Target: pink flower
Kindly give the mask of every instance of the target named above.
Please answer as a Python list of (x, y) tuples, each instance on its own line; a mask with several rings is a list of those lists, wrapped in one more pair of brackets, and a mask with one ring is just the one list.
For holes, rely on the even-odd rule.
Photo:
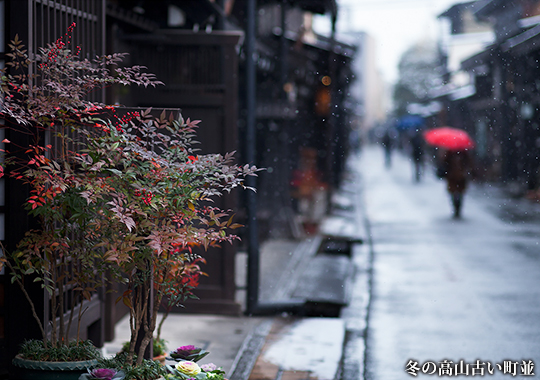
[(205, 364), (201, 365), (201, 367), (202, 371), (206, 372), (210, 372), (216, 370), (217, 368), (217, 366), (216, 365), (212, 363), (207, 363), (209, 364)]
[(103, 368), (104, 369), (96, 369), (92, 370), (91, 374), (94, 378), (99, 379), (110, 380), (115, 376), (117, 372), (116, 370)]
[(182, 346), (176, 349), (175, 351), (171, 352), (171, 356), (176, 360), (184, 360), (196, 362), (209, 353), (201, 348), (196, 347), (192, 345), (185, 345), (187, 346)]

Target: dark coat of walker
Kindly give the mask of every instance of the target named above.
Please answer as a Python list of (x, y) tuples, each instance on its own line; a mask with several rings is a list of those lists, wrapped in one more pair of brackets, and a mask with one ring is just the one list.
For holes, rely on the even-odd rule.
[(467, 186), (470, 175), (471, 167), (472, 167), (470, 155), (467, 150), (453, 151), (450, 150), (445, 152), (443, 160), (446, 172), (447, 189), (451, 197), (454, 210), (454, 217), (459, 218), (461, 215), (461, 209), (463, 201), (463, 196)]

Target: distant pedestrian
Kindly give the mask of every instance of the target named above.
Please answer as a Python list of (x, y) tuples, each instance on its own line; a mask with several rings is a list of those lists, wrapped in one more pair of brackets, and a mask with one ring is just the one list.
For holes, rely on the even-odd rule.
[(381, 142), (384, 149), (385, 157), (385, 164), (386, 168), (390, 168), (391, 166), (391, 158), (393, 146), (393, 139), (392, 137), (389, 129), (387, 129), (382, 137), (382, 138)]
[(458, 150), (460, 151), (447, 150), (443, 155), (443, 164), (446, 172), (447, 190), (450, 195), (454, 213), (454, 218), (460, 218), (463, 201), (463, 197), (468, 183), (472, 166), (470, 154), (467, 150)]
[(410, 141), (411, 145), (411, 152), (413, 164), (414, 176), (414, 180), (419, 183), (423, 168), (424, 140), (420, 132), (416, 131), (413, 135)]

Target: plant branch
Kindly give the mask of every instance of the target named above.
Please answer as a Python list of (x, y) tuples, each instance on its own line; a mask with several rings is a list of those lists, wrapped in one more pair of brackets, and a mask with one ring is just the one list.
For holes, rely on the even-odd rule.
[[(37, 314), (34, 303), (20, 279), (16, 274), (17, 273), (7, 257), (4, 262), (14, 275), (15, 281), (23, 293), (30, 306), (33, 317), (36, 321), (42, 335), (43, 343), (45, 348), (47, 348), (47, 339), (44, 327), (41, 320)], [(4, 246), (0, 241), (0, 246), (3, 252), (6, 252)]]

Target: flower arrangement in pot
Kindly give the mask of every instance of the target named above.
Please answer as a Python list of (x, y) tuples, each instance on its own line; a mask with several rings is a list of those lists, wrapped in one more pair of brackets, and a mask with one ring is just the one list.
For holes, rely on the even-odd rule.
[(192, 379), (201, 380), (226, 380), (224, 370), (212, 363), (198, 364), (199, 360), (207, 356), (209, 352), (191, 345), (179, 347), (175, 352), (178, 354), (174, 358), (179, 362), (174, 366), (169, 365), (161, 366), (157, 362), (149, 361), (143, 361), (141, 365), (131, 366), (125, 364), (125, 356), (128, 355), (124, 352), (111, 359), (100, 359), (97, 369), (91, 370), (87, 373), (80, 376), (79, 380), (103, 379), (108, 380), (125, 380), (154, 379), (159, 377), (170, 380), (188, 380)]
[(199, 366), (196, 362), (188, 361), (181, 361), (174, 368), (169, 370), (169, 374), (165, 377), (170, 380), (189, 380), (193, 379), (200, 380), (225, 380), (225, 372), (221, 367), (217, 367), (214, 363), (203, 364)]
[[(80, 149), (86, 145), (88, 136), (83, 130), (95, 129), (95, 114), (109, 110), (113, 107), (87, 100), (90, 93), (113, 84), (154, 86), (160, 84), (153, 75), (142, 72), (142, 67), (118, 67), (124, 54), (115, 54), (96, 58), (92, 61), (79, 58), (80, 47), (71, 47), (71, 37), (75, 24), (71, 24), (64, 36), (40, 50), (34, 59), (30, 59), (24, 45), (17, 37), (10, 43), (11, 52), (7, 54), (9, 60), (2, 72), (0, 87), (3, 104), (1, 115), (7, 121), (10, 134), (17, 141), (22, 140), (16, 136), (27, 136), (28, 145), (11, 144), (7, 138), (3, 142), (9, 147), (3, 152), (4, 159), (0, 168), (0, 176), (8, 175), (10, 180), (18, 181), (30, 191), (24, 206), (37, 222), (38, 227), (28, 232), (12, 252), (7, 252), (5, 257), (0, 258), (0, 266), (7, 266), (14, 282), (18, 284), (30, 305), (32, 314), (42, 334), (42, 340), (27, 342), (21, 349), (25, 359), (36, 361), (61, 361), (95, 359), (101, 355), (91, 344), (83, 343), (80, 337), (80, 325), (86, 304), (103, 284), (105, 271), (108, 265), (104, 252), (96, 243), (100, 238), (100, 232), (91, 229), (97, 211), (81, 194), (88, 182), (87, 175), (78, 162)], [(30, 281), (39, 282), (50, 298), (50, 324), (44, 324), (25, 285)]]
[(222, 368), (210, 363), (199, 365), (198, 362), (209, 354), (209, 352), (201, 348), (190, 345), (182, 346), (170, 353), (171, 357), (178, 362), (174, 367), (170, 366), (167, 366), (168, 373), (166, 378), (170, 380), (188, 380), (192, 379), (203, 380), (207, 379), (220, 380), (225, 380), (225, 373)]

